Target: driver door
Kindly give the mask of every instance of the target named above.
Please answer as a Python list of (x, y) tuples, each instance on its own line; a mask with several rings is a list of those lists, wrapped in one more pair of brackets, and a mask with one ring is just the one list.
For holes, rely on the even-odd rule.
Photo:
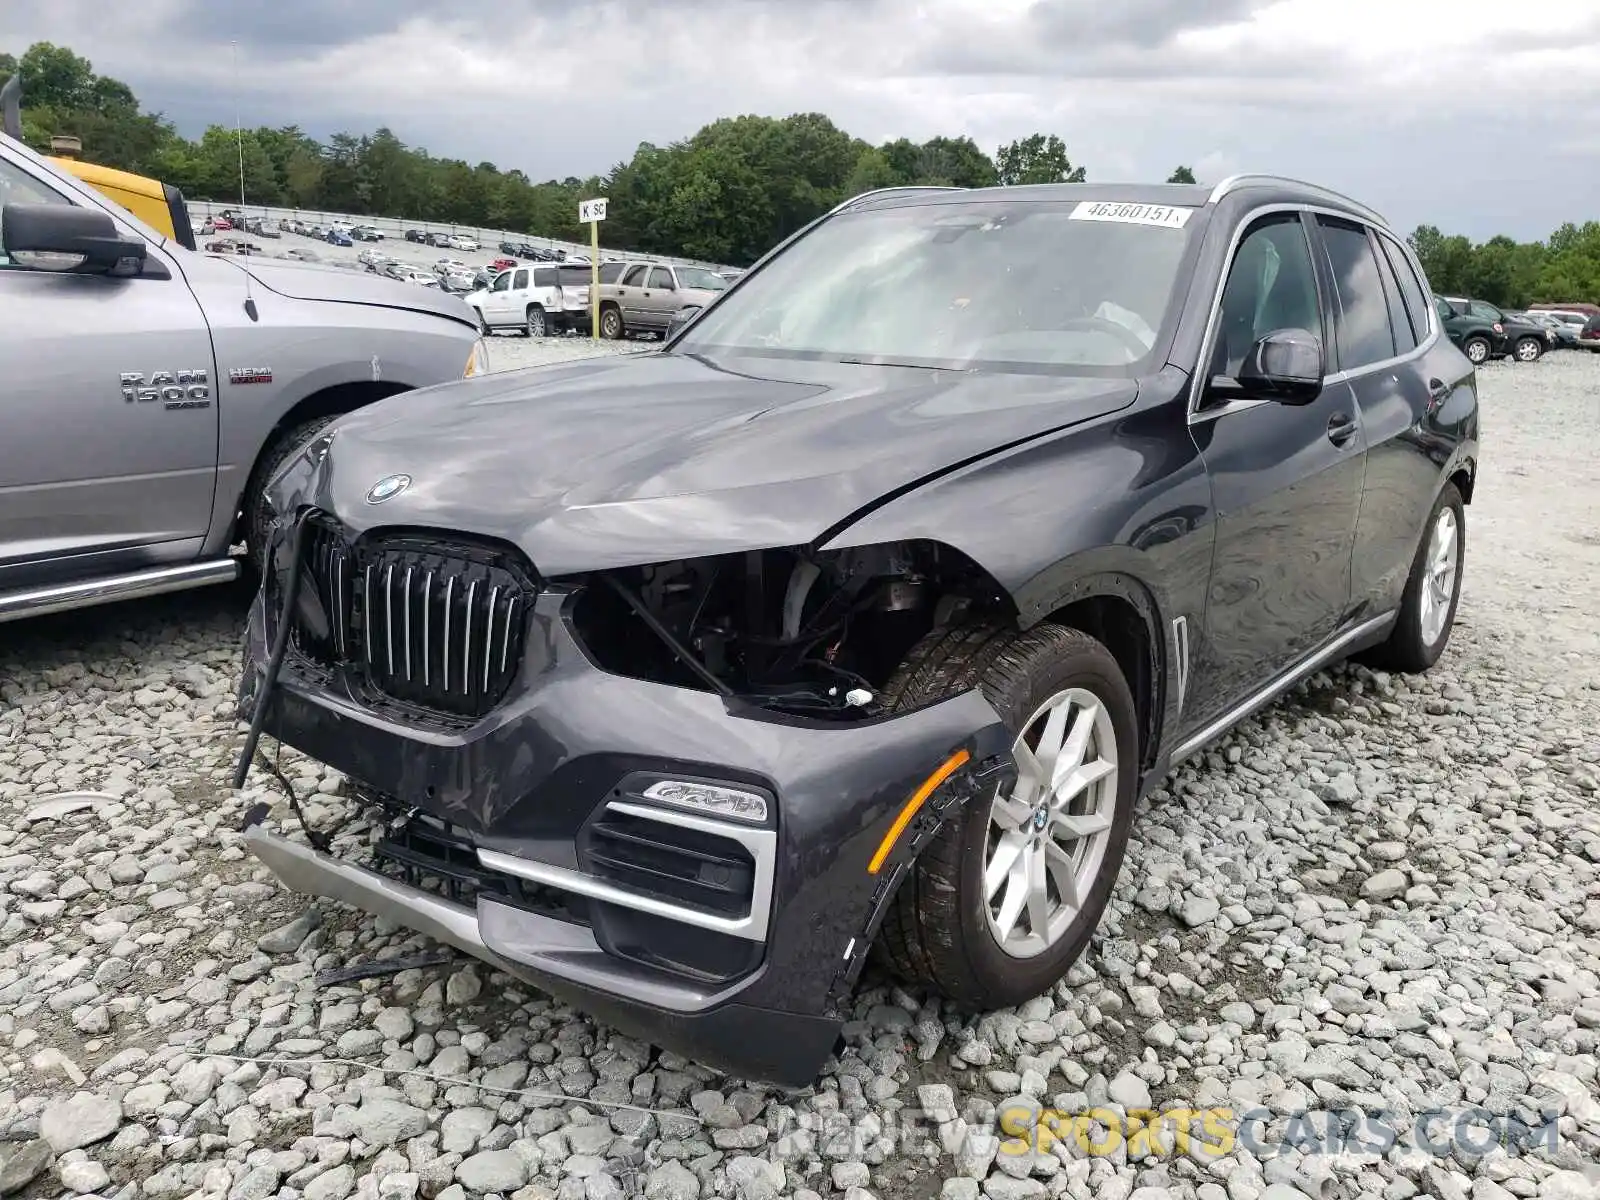
[[(156, 245), (150, 245), (150, 260), (167, 267), (168, 277), (119, 278), (38, 271), (13, 263), (0, 249), (0, 358), (5, 364), (0, 420), (0, 590), (127, 567), (187, 560), (198, 554), (210, 523), (216, 481), (218, 428), (217, 389), (209, 328), (181, 273)], [(97, 206), (0, 148), (0, 203), (81, 205), (116, 215), (109, 207)]]
[(502, 325), (510, 323), (508, 296), (513, 276), (513, 272), (507, 271), (497, 276), (491, 283), (485, 302), (486, 318), (491, 325)]
[[(1355, 394), (1340, 374), (1329, 373), (1319, 397), (1299, 407), (1263, 397), (1231, 393), (1227, 399), (1209, 397), (1202, 381), (1200, 402), (1190, 417), (1190, 430), (1211, 479), (1217, 531), (1205, 620), (1205, 640), (1186, 713), (1198, 723), (1242, 700), (1326, 641), (1345, 619), (1351, 606), (1351, 558), (1364, 483), (1365, 446)], [(1327, 283), (1316, 269), (1310, 234), (1299, 212), (1285, 211), (1261, 217), (1244, 233), (1232, 259), (1208, 353), (1200, 360), (1210, 376), (1234, 377), (1255, 339), (1274, 329), (1304, 328), (1321, 337), (1331, 372), (1337, 372), (1334, 310)]]

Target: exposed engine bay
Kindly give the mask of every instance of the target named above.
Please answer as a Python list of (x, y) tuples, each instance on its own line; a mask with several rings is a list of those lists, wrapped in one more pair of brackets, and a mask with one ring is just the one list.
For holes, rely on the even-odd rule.
[(1006, 601), (986, 574), (959, 552), (927, 540), (821, 553), (800, 549), (758, 551), (595, 573), (571, 581), (584, 584), (573, 612), (574, 625), (589, 652), (608, 672), (711, 690), (757, 705), (798, 714), (856, 719), (882, 711), (880, 692), (912, 646), (929, 631), (966, 613), (1001, 607)]

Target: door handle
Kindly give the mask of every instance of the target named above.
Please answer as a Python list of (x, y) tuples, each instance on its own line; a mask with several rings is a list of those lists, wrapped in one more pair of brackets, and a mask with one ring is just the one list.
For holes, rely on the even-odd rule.
[(1327, 436), (1332, 443), (1337, 446), (1343, 446), (1354, 436), (1357, 430), (1357, 423), (1349, 413), (1337, 413), (1329, 420), (1327, 428)]

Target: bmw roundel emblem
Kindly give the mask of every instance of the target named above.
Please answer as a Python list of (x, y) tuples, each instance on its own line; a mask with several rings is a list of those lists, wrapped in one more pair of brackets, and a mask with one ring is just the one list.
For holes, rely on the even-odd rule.
[(404, 474), (397, 474), (384, 477), (376, 482), (369, 490), (366, 496), (367, 503), (374, 504), (385, 502), (399, 495), (409, 487), (412, 481), (411, 476)]

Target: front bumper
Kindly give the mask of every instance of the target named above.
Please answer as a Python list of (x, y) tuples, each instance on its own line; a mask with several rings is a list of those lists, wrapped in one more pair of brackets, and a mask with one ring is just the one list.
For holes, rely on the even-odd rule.
[[(468, 726), (432, 726), (360, 703), (344, 683), (299, 668), (292, 653), (268, 702), (264, 731), (338, 770), (406, 812), (449, 823), (476, 859), (474, 868), (508, 880), (511, 888), (448, 898), (386, 872), (384, 864), (325, 854), (257, 824), (245, 831), (246, 845), (287, 887), (387, 916), (527, 980), (615, 1027), (744, 1078), (797, 1087), (812, 1082), (835, 1044), (848, 999), (899, 877), (946, 813), (999, 785), (1010, 768), (1011, 735), (981, 693), (971, 691), (912, 713), (843, 725), (756, 712), (709, 693), (610, 675), (590, 663), (564, 619), (570, 593), (544, 592), (529, 617), (528, 656), (510, 696), (486, 718)], [(598, 874), (584, 847), (598, 820), (610, 812), (642, 813), (637, 779), (710, 779), (768, 794), (770, 819), (759, 828), (727, 822), (711, 830), (746, 847), (754, 867), (747, 914), (717, 915)], [(963, 750), (969, 757), (929, 798), (876, 873), (868, 866), (908, 802), (938, 766)], [(240, 711), (252, 715), (268, 650), (265, 599), (252, 607)], [(657, 811), (665, 825), (707, 827), (707, 818)]]

